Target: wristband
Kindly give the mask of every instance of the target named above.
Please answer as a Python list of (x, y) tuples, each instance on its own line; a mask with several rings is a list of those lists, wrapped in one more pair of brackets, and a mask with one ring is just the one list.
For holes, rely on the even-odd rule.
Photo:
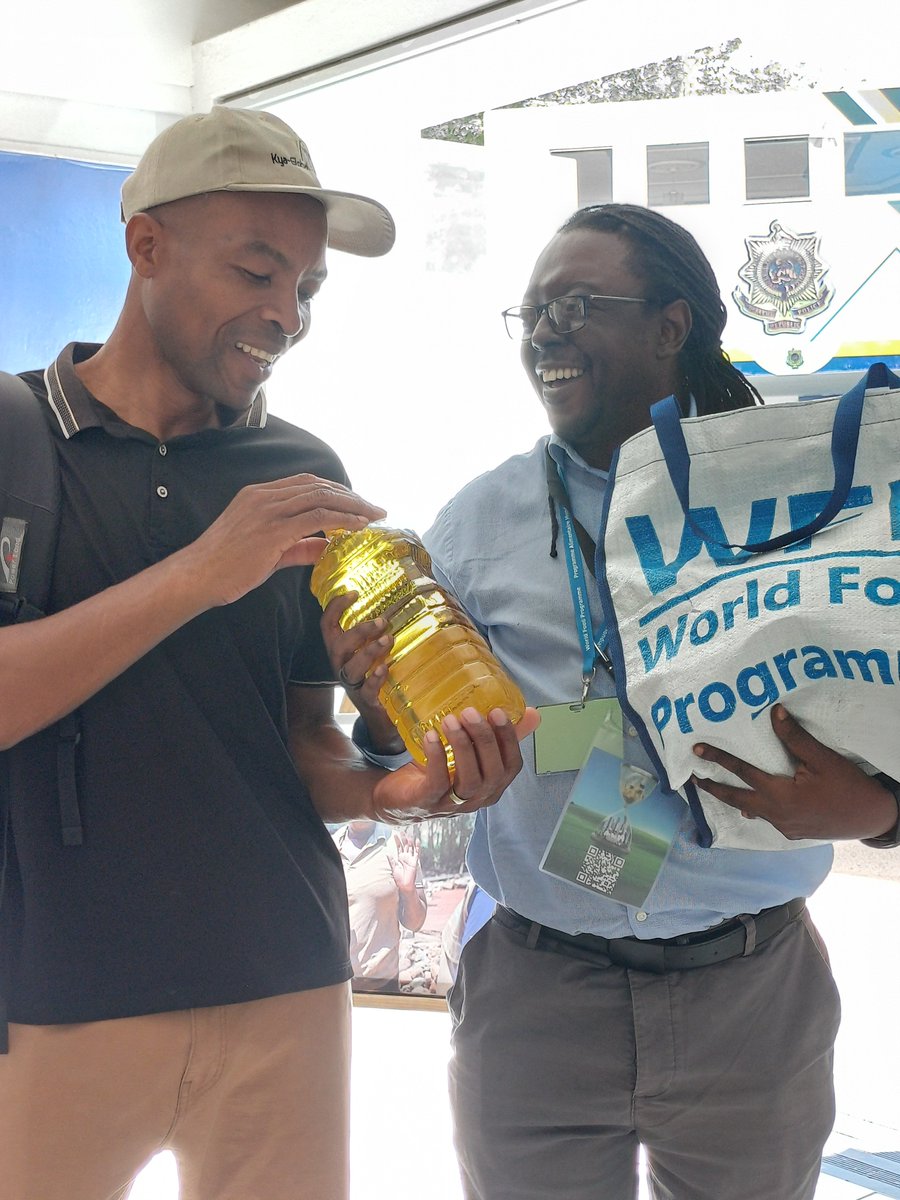
[(879, 849), (888, 849), (900, 846), (900, 783), (882, 773), (877, 773), (871, 777), (892, 794), (897, 808), (897, 820), (892, 828), (882, 835), (873, 838), (861, 839), (863, 845)]

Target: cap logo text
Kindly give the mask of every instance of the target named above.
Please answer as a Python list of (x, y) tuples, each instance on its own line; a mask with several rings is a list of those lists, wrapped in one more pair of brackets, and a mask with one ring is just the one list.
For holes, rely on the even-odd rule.
[(285, 166), (289, 165), (306, 170), (310, 170), (310, 161), (304, 156), (299, 157), (295, 156), (288, 156), (272, 152), (271, 157), (272, 163), (281, 166)]

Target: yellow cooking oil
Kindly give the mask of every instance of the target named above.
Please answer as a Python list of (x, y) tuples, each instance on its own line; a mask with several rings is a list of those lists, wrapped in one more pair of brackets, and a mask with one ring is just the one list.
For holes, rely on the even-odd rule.
[(523, 717), (525, 698), (499, 665), (488, 645), (455, 599), (431, 578), (431, 559), (421, 542), (410, 531), (380, 526), (370, 526), (358, 531), (334, 531), (312, 573), (311, 588), (323, 609), (336, 597), (355, 590), (359, 597), (341, 617), (343, 629), (377, 617), (385, 617), (394, 640), (387, 664), (387, 675), (378, 697), (415, 761), (425, 764), (423, 741), (427, 731), (434, 728), (443, 742), (452, 772), (453, 755), (439, 724), (444, 717), (472, 706), (485, 717), (493, 708), (502, 708), (514, 723)]

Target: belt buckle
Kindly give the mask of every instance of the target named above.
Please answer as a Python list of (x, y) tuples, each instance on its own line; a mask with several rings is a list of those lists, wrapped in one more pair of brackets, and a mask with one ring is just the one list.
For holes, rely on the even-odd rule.
[(614, 964), (622, 967), (659, 974), (666, 973), (665, 951), (666, 947), (657, 943), (635, 939), (627, 942), (627, 952), (621, 940), (610, 940), (607, 953), (610, 959)]

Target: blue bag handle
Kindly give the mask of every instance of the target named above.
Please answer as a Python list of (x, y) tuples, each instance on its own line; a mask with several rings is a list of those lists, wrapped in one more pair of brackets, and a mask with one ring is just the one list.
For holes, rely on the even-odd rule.
[(863, 378), (839, 400), (832, 429), (831, 454), (834, 471), (834, 484), (831, 494), (818, 515), (804, 525), (761, 542), (749, 543), (721, 543), (706, 534), (690, 510), (689, 489), (691, 464), (681, 425), (681, 414), (674, 395), (652, 405), (650, 413), (671, 480), (686, 520), (694, 532), (710, 543), (757, 553), (778, 549), (806, 539), (823, 529), (842, 508), (852, 486), (863, 406), (867, 388), (900, 387), (900, 377), (891, 372), (882, 361), (871, 365)]

